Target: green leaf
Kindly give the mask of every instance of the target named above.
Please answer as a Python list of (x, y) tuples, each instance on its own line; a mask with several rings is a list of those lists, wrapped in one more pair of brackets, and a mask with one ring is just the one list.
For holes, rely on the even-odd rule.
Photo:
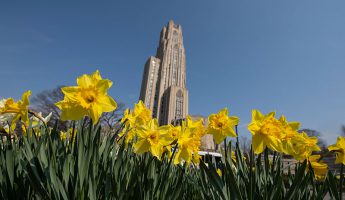
[(227, 199), (225, 194), (223, 192), (223, 188), (224, 186), (220, 179), (218, 175), (213, 168), (211, 171), (208, 167), (207, 169), (207, 167), (203, 161), (201, 161), (199, 165), (200, 165), (201, 169), (208, 175), (210, 183), (217, 189), (217, 193), (223, 198), (221, 199)]
[(13, 151), (11, 150), (7, 150), (6, 153), (6, 164), (7, 174), (9, 178), (10, 182), (11, 185), (10, 185), (12, 189), (14, 182), (14, 158)]
[(291, 186), (286, 195), (285, 199), (288, 200), (295, 199), (294, 196), (299, 188), (298, 187), (301, 183), (306, 177), (305, 176), (305, 172), (307, 164), (307, 160), (306, 159), (300, 167), (299, 167), (295, 176), (295, 178)]
[(330, 172), (332, 171), (328, 171), (327, 177), (326, 180), (327, 186), (328, 184), (329, 193), (332, 198), (337, 200), (341, 198), (339, 198), (338, 190), (336, 185), (336, 181), (332, 173)]

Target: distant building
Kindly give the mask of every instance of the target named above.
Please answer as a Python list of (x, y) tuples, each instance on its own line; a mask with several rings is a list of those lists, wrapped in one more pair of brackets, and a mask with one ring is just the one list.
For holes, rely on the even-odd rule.
[[(159, 44), (157, 49), (156, 56), (150, 56), (145, 64), (142, 81), (140, 94), (140, 98), (148, 108), (152, 110), (152, 117), (157, 118), (160, 125), (173, 124), (181, 124), (188, 114), (188, 91), (186, 85), (186, 70), (185, 49), (183, 44), (182, 27), (170, 20), (167, 25), (161, 31)], [(221, 149), (215, 143), (212, 135), (206, 134), (201, 140), (201, 150), (209, 152), (218, 151)], [(193, 116), (194, 119), (198, 119), (202, 118), (206, 127), (207, 125), (207, 119), (201, 116)]]
[(164, 125), (172, 123), (175, 120), (184, 119), (188, 113), (188, 92), (186, 86), (186, 70), (185, 51), (183, 43), (182, 26), (175, 24), (171, 19), (165, 28), (162, 29), (160, 36), (159, 47), (158, 45), (156, 56), (149, 57), (145, 65), (144, 70), (140, 94), (140, 99), (144, 102), (146, 106), (152, 110), (153, 117), (158, 119), (160, 125)]

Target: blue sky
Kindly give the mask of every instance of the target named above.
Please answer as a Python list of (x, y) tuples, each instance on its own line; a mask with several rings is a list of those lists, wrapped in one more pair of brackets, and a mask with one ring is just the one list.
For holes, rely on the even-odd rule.
[(189, 113), (207, 115), (227, 106), (231, 114), (239, 116), (241, 120), (240, 131), (242, 135), (248, 135), (245, 127), (251, 119), (251, 110), (255, 108), (265, 112), (275, 110), (279, 114), (285, 114), (288, 120), (301, 122), (303, 128), (310, 128), (320, 131), (329, 144), (334, 142), (340, 131), (340, 126), (345, 123), (345, 54), (345, 38), (344, 13), (345, 1), (304, 0), (288, 1), (265, 0), (255, 1), (154, 1), (100, 1), (96, 2), (76, 1), (40, 1), (21, 3), (14, 1), (0, 1), (0, 96), (19, 98), (24, 91), (31, 89), (33, 94), (62, 85), (74, 85), (76, 77), (84, 73), (91, 73), (98, 68), (104, 77), (112, 80), (114, 85), (109, 92), (116, 100), (125, 102), (130, 107), (138, 98), (144, 63), (149, 55), (154, 55), (158, 44), (160, 30), (171, 18), (183, 27), (184, 44), (186, 49), (187, 75), (187, 84), (189, 92)]

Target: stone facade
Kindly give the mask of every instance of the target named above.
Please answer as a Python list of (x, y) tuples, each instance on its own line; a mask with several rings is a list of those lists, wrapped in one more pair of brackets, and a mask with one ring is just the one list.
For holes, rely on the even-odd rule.
[[(183, 43), (182, 26), (175, 24), (171, 19), (161, 31), (159, 45), (157, 49), (156, 56), (150, 56), (145, 64), (142, 81), (140, 94), (140, 98), (149, 109), (152, 110), (152, 117), (158, 119), (160, 125), (173, 124), (178, 125), (185, 119), (188, 114), (188, 92), (186, 86), (186, 70), (185, 51)], [(200, 149), (203, 151), (220, 151), (220, 146), (215, 143), (212, 135), (207, 134), (201, 138), (201, 145)], [(200, 116), (191, 116), (195, 120), (202, 118), (206, 128), (208, 123), (207, 118)]]
[(188, 115), (188, 92), (186, 88), (186, 72), (185, 51), (183, 43), (182, 26), (175, 24), (171, 19), (168, 24), (161, 30), (159, 45), (157, 49), (156, 56), (150, 56), (145, 65), (144, 70), (140, 94), (140, 98), (148, 108), (152, 110), (153, 117), (158, 119), (160, 125), (164, 125), (169, 124), (176, 120), (180, 120), (185, 119), (186, 115)]

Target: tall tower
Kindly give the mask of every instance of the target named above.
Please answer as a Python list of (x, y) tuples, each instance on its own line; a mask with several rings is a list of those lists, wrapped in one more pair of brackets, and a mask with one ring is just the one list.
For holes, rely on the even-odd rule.
[(186, 88), (186, 72), (185, 51), (183, 43), (182, 26), (175, 24), (171, 19), (166, 26), (161, 30), (159, 45), (157, 49), (156, 56), (150, 56), (145, 65), (142, 82), (140, 95), (140, 99), (144, 102), (146, 106), (152, 110), (152, 115), (159, 120), (160, 125), (169, 124), (177, 120), (184, 119), (188, 113), (188, 92)]

